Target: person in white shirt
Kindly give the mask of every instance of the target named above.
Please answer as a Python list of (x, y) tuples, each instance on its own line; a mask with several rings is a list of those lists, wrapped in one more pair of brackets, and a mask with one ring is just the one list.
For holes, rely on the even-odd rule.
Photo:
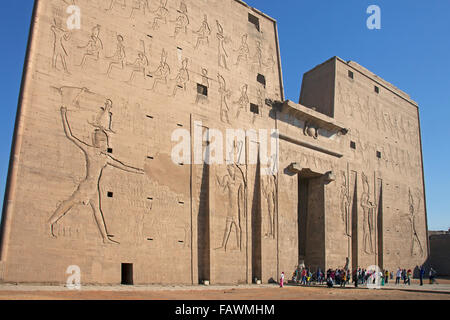
[(400, 283), (401, 273), (402, 275), (402, 271), (399, 267), (396, 274), (396, 281), (395, 283), (396, 285)]

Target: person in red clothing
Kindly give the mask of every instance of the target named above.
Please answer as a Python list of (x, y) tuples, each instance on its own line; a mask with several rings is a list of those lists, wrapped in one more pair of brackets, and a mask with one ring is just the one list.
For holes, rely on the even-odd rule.
[(407, 279), (406, 283), (409, 285), (411, 285), (411, 279), (412, 273), (411, 269), (408, 269), (407, 273), (406, 275)]
[(307, 270), (305, 267), (302, 271), (301, 276), (301, 282), (300, 284), (306, 285), (307, 275)]

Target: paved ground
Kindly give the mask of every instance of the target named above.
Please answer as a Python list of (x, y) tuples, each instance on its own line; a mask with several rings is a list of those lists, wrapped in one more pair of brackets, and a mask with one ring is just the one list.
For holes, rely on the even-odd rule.
[(420, 287), (415, 280), (411, 286), (389, 284), (378, 290), (370, 290), (366, 288), (356, 288), (352, 286), (345, 288), (327, 288), (323, 286), (315, 286), (307, 287), (287, 285), (284, 289), (274, 285), (215, 286), (163, 286), (82, 286), (81, 290), (70, 290), (61, 286), (44, 286), (14, 285), (4, 284), (0, 285), (0, 300), (15, 300), (19, 299), (34, 300), (134, 300), (260, 300), (319, 300), (323, 299), (334, 300), (450, 300), (450, 280), (438, 280), (439, 284), (431, 285), (427, 283)]

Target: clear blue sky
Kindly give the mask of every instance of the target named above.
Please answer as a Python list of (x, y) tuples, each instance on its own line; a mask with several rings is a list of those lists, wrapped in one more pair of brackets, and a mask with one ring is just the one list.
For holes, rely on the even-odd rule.
[[(450, 137), (450, 0), (371, 0), (307, 0), (247, 0), (248, 4), (259, 9), (276, 19), (278, 23), (286, 97), (294, 102), (298, 100), (303, 73), (333, 56), (338, 56), (346, 60), (354, 60), (411, 95), (413, 99), (419, 103), (422, 129), (429, 230), (446, 229), (450, 227), (450, 193), (447, 185), (450, 181), (449, 159), (450, 155), (449, 141)], [(0, 30), (1, 40), (0, 61), (4, 62), (0, 75), (0, 88), (4, 99), (0, 111), (0, 195), (4, 194), (10, 151), (24, 59), (32, 10), (33, 0), (0, 1)], [(368, 30), (366, 26), (366, 8), (373, 3), (381, 7), (382, 30)]]

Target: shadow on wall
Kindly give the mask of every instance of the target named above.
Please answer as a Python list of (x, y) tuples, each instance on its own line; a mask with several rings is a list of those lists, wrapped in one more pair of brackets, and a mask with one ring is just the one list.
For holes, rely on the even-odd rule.
[[(424, 262), (425, 272), (425, 277), (428, 278), (430, 268), (433, 268), (436, 272), (437, 277), (450, 277), (450, 232), (445, 232), (441, 234), (430, 235), (429, 237), (430, 253), (428, 259)], [(419, 267), (415, 267), (414, 274), (414, 278), (419, 277)]]
[(416, 266), (413, 271), (413, 279), (419, 279), (420, 277), (420, 266)]
[[(430, 258), (428, 258), (424, 263), (423, 265), (425, 273), (424, 274), (423, 279), (424, 281), (429, 279), (429, 273), (431, 268), (437, 272), (436, 276), (439, 277), (446, 276), (444, 275), (440, 275), (436, 266), (430, 263)], [(416, 266), (414, 269), (413, 274), (413, 279), (419, 279), (420, 277), (420, 266)]]

